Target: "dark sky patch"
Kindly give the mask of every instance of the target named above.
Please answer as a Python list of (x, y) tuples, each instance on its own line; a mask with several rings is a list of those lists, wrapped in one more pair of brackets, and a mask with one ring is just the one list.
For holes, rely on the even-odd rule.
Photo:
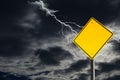
[(7, 22), (8, 23), (14, 20), (16, 16), (20, 16), (23, 12), (25, 8), (27, 8), (28, 5), (27, 4), (28, 0), (1, 0), (0, 3), (0, 11), (1, 9), (0, 14), (0, 18), (1, 16), (0, 21), (1, 21), (5, 23)]
[[(38, 25), (38, 27), (34, 30), (34, 34), (33, 37), (42, 38), (43, 37), (43, 38), (47, 38), (52, 36), (60, 36), (60, 35), (58, 35), (58, 31), (60, 31), (61, 30), (61, 24), (59, 24), (56, 20), (52, 18), (51, 16), (45, 16), (46, 14), (45, 15), (43, 11), (39, 11), (38, 14), (41, 14), (39, 15), (42, 21), (42, 23), (40, 25)], [(42, 15), (43, 13), (44, 15)], [(42, 16), (41, 15), (42, 15)], [(37, 32), (37, 33), (36, 32)]]
[(0, 14), (0, 56), (7, 57), (14, 57), (22, 55), (24, 50), (26, 49), (26, 47), (28, 44), (29, 43), (27, 39), (28, 39), (28, 35), (29, 35), (28, 31), (26, 31), (26, 29), (21, 27), (20, 25), (16, 25), (16, 22), (18, 17), (23, 15), (24, 14), (24, 10), (27, 10), (29, 6), (28, 5), (27, 0), (1, 0), (0, 3), (0, 11), (1, 9)]
[(81, 25), (84, 25), (86, 22), (91, 16), (96, 18), (97, 19), (101, 22), (106, 23), (108, 23), (116, 19), (117, 18), (119, 18), (120, 9), (119, 11), (120, 5), (117, 5), (117, 8), (116, 5), (111, 5), (110, 0), (74, 0), (76, 1), (70, 0), (45, 0), (46, 4), (47, 2), (49, 6), (48, 7), (55, 10), (59, 10), (61, 12), (56, 13), (56, 14), (60, 19), (64, 21), (64, 20), (67, 21), (72, 21), (76, 22)]
[(10, 37), (6, 36), (8, 37), (5, 36), (3, 37), (1, 37), (0, 40), (0, 56), (7, 57), (13, 57), (22, 55), (22, 51), (24, 50), (26, 45), (27, 45), (27, 42), (23, 41), (19, 38), (15, 37), (12, 37), (8, 36)]
[(28, 34), (25, 30), (26, 29), (24, 29), (19, 26), (14, 25), (7, 23), (3, 25), (0, 27), (0, 56), (9, 57), (13, 56), (17, 56), (22, 55), (22, 51), (27, 48), (25, 47), (28, 45), (28, 41), (26, 40), (28, 37), (27, 38)]

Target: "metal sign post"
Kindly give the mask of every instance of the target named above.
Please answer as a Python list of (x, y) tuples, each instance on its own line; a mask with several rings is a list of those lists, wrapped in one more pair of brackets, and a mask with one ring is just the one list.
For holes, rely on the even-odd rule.
[(95, 73), (94, 64), (94, 60), (91, 60), (91, 80), (95, 80)]

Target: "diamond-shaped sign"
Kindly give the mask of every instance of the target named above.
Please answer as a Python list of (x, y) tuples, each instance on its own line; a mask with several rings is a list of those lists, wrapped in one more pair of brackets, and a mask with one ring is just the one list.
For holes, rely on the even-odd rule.
[(90, 59), (94, 59), (94, 58), (101, 49), (107, 42), (111, 37), (112, 37), (113, 33), (105, 27), (104, 26), (103, 24), (102, 24), (94, 18), (93, 17), (91, 18), (90, 19), (87, 23), (79, 33), (74, 40), (74, 43), (86, 53)]

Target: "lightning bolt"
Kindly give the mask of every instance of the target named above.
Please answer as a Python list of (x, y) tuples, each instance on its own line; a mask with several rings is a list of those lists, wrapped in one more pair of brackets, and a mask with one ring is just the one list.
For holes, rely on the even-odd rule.
[(63, 26), (65, 26), (71, 30), (71, 32), (72, 32), (76, 35), (78, 32), (74, 29), (73, 29), (71, 25), (68, 24), (73, 24), (79, 28), (83, 28), (74, 22), (64, 22), (58, 19), (54, 13), (58, 12), (59, 11), (52, 10), (48, 8), (47, 7), (45, 3), (41, 0), (40, 0), (38, 1), (33, 2), (33, 4), (38, 5), (40, 9), (46, 12), (46, 14), (52, 17), (59, 23), (62, 25), (62, 31), (61, 29), (62, 33), (64, 33), (63, 30)]
[(63, 22), (67, 24), (72, 24), (78, 27), (78, 28), (82, 28), (82, 27), (74, 22)]

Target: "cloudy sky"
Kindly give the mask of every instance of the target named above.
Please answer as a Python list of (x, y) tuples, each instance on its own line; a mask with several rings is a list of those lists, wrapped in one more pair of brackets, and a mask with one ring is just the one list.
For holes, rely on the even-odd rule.
[(94, 17), (95, 18), (102, 23), (114, 33), (112, 38), (103, 48), (95, 58), (95, 69), (96, 73), (95, 74), (96, 80), (120, 80), (120, 0), (112, 0), (114, 1), (108, 0), (1, 0), (0, 3), (0, 80), (90, 80), (90, 61), (82, 51), (77, 47), (73, 44), (73, 40), (78, 32), (81, 30), (90, 17)]

